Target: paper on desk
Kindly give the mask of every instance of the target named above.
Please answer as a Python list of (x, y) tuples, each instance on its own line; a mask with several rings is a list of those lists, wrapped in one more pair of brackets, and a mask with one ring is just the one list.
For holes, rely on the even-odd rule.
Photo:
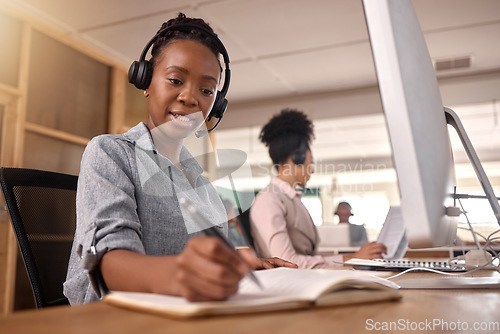
[(408, 245), (406, 237), (405, 228), (401, 208), (398, 206), (391, 206), (381, 231), (376, 242), (383, 243), (387, 249), (387, 254), (382, 255), (386, 259), (399, 259), (403, 257), (407, 251)]

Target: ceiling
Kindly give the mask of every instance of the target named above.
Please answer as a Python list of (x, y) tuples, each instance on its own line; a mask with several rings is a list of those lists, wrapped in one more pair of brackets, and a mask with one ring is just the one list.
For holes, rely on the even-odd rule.
[[(125, 66), (138, 58), (146, 42), (152, 37), (163, 22), (183, 11), (187, 16), (201, 17), (211, 24), (227, 48), (231, 61), (232, 79), (228, 97), (232, 103), (341, 90), (374, 85), (376, 80), (361, 0), (128, 0), (0, 0), (4, 4), (15, 8), (30, 16), (96, 48)], [(435, 60), (471, 56), (471, 67), (460, 70), (445, 70), (437, 75), (443, 76), (465, 72), (481, 72), (500, 68), (500, 0), (413, 0), (414, 7), (426, 39), (431, 56)]]

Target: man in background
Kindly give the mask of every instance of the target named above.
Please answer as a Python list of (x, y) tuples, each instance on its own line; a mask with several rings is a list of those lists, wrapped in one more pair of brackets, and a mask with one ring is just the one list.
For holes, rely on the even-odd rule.
[(349, 220), (350, 217), (353, 216), (352, 209), (351, 205), (347, 202), (340, 202), (337, 207), (335, 213), (339, 218), (339, 223), (345, 223), (349, 224), (350, 242), (351, 246), (361, 246), (365, 245), (368, 241), (367, 233), (364, 226), (350, 223)]

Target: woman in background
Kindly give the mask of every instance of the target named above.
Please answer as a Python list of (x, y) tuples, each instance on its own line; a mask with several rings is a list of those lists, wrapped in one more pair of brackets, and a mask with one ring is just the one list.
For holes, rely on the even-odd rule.
[(312, 154), (310, 148), (310, 144), (314, 136), (312, 123), (302, 111), (286, 109), (276, 115), (262, 128), (259, 138), (269, 149), (269, 153), (277, 173), (271, 180), (270, 184), (257, 195), (250, 213), (252, 232), (256, 250), (258, 255), (263, 257), (276, 256), (295, 263), (301, 268), (324, 268), (338, 266), (334, 261), (341, 262), (346, 261), (351, 258), (364, 258), (371, 259), (380, 257), (386, 250), (385, 245), (378, 243), (367, 243), (357, 252), (350, 255), (323, 255), (318, 253), (317, 248), (319, 241), (317, 230), (308, 211), (301, 201), (301, 192), (297, 191), (297, 187), (304, 188), (314, 170)]

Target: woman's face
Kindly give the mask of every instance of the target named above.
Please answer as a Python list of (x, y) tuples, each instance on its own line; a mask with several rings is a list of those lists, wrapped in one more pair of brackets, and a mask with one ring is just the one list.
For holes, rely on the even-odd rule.
[(190, 40), (175, 40), (165, 47), (156, 62), (150, 86), (147, 90), (149, 97), (148, 101), (149, 117), (147, 125), (150, 130), (160, 130), (162, 134), (175, 139), (184, 139), (193, 133), (201, 126), (208, 115), (214, 103), (219, 82), (220, 72), (219, 62), (211, 50), (199, 42)]

